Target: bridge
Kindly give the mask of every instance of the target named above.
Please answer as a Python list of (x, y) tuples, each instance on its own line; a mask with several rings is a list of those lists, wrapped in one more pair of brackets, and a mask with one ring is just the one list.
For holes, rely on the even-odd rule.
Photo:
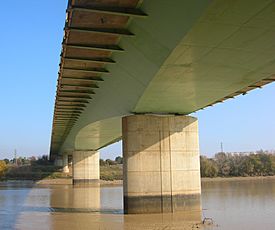
[(171, 212), (186, 210), (200, 210), (200, 179), (198, 125), (197, 119), (187, 115), (194, 112), (246, 93), (249, 91), (275, 81), (275, 31), (274, 27), (275, 17), (275, 2), (271, 0), (260, 1), (256, 0), (143, 0), (69, 0), (65, 25), (53, 120), (50, 155), (52, 159), (57, 161), (63, 158), (64, 170), (68, 170), (68, 156), (73, 158), (73, 183), (90, 183), (99, 180), (99, 149), (122, 139), (123, 143), (124, 173), (124, 208), (126, 213)]

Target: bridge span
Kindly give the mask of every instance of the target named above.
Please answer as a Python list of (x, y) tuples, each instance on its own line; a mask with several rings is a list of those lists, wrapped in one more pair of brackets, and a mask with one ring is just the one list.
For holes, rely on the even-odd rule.
[(69, 0), (65, 25), (53, 120), (50, 155), (53, 160), (63, 158), (64, 170), (68, 170), (68, 155), (73, 157), (73, 183), (89, 183), (99, 180), (99, 149), (119, 140), (123, 140), (124, 176), (124, 207), (126, 213), (171, 212), (186, 210), (200, 210), (200, 179), (198, 125), (197, 119), (188, 114), (224, 101), (275, 81), (275, 1), (271, 0), (169, 0)]

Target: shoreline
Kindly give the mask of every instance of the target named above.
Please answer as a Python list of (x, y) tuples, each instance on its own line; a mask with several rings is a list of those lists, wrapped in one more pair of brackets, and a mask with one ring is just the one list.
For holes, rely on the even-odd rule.
[[(12, 183), (28, 183), (38, 185), (72, 185), (72, 179), (70, 178), (62, 178), (58, 179), (44, 179), (36, 181), (34, 180), (6, 180), (0, 181), (0, 186), (1, 184)], [(275, 179), (275, 176), (250, 176), (246, 177), (225, 177), (205, 178), (207, 177), (201, 178), (201, 182), (203, 183), (208, 182), (215, 182), (242, 181), (247, 181), (262, 180)], [(101, 180), (100, 179), (99, 184), (103, 186), (122, 186), (123, 184), (123, 180), (115, 180), (111, 181), (105, 180)]]
[(275, 175), (273, 176), (255, 176), (239, 177), (217, 177), (211, 178), (207, 177), (201, 178), (201, 182), (218, 182), (235, 181), (245, 181), (260, 180), (275, 179)]

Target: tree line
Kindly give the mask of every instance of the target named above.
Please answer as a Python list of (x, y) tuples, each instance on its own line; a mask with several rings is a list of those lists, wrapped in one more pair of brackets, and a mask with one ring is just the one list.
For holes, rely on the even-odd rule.
[(108, 159), (104, 160), (105, 159), (100, 159), (100, 166), (107, 166), (114, 165), (123, 164), (123, 158), (121, 156), (117, 156), (115, 159), (115, 160)]
[[(270, 176), (275, 175), (275, 154), (267, 151), (260, 150), (255, 153), (247, 154), (240, 154), (226, 153), (222, 152), (215, 154), (214, 158), (209, 158), (205, 156), (200, 156), (200, 161), (201, 177), (216, 177), (257, 176)], [(48, 159), (47, 155), (36, 158), (32, 157), (27, 159), (23, 158), (14, 159), (10, 160), (5, 159), (0, 161), (0, 179), (9, 169), (30, 165), (32, 171), (39, 171), (43, 172), (44, 168), (40, 168), (43, 166), (47, 166), (47, 171), (52, 163)], [(114, 159), (116, 160), (106, 159), (107, 160), (100, 159), (100, 165), (108, 171), (113, 170), (122, 170), (123, 158), (119, 156)], [(58, 170), (52, 165), (53, 169), (51, 171)], [(119, 167), (111, 167), (113, 166), (121, 166)], [(111, 166), (110, 170), (107, 168)], [(12, 171), (13, 170), (9, 170), (11, 174)]]
[(260, 150), (255, 153), (247, 154), (249, 155), (241, 154), (236, 154), (220, 152), (215, 155), (214, 158), (208, 158), (205, 156), (201, 156), (200, 159), (201, 177), (230, 177), (243, 176), (241, 177), (248, 176), (270, 176), (275, 175), (275, 155), (270, 153), (266, 151)]

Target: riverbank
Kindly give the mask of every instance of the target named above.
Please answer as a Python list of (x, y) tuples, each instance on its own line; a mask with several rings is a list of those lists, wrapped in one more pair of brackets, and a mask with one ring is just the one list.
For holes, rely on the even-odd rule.
[[(71, 169), (69, 174), (62, 171), (62, 167), (55, 166), (50, 164), (51, 165), (40, 165), (35, 164), (31, 165), (21, 165), (23, 166), (8, 165), (2, 175), (0, 173), (0, 180), (24, 180), (43, 181), (41, 180), (51, 181), (52, 184), (55, 181), (60, 182), (61, 184), (65, 183), (67, 184), (66, 180), (71, 180), (72, 176)], [(100, 165), (100, 179), (106, 181), (115, 181), (123, 179), (123, 168), (122, 164), (117, 164), (113, 165)]]
[(256, 180), (260, 180), (275, 179), (275, 176), (250, 176), (246, 177), (222, 177), (206, 178), (207, 177), (201, 178), (202, 183), (203, 182), (215, 182), (232, 181), (243, 181)]
[[(246, 181), (263, 180), (274, 179), (275, 181), (275, 176), (258, 176), (256, 177), (225, 177), (207, 178), (201, 178), (201, 181), (204, 182), (217, 182), (236, 181)], [(44, 179), (42, 180), (36, 181), (36, 184), (51, 184), (49, 185), (57, 184), (55, 185), (59, 184), (64, 185), (64, 184), (71, 185), (72, 183), (72, 179)], [(123, 180), (111, 180), (113, 181), (107, 180), (100, 180), (100, 185), (117, 185), (122, 186), (123, 182)]]
[[(7, 171), (1, 179), (4, 181), (22, 181), (27, 180), (32, 181), (36, 184), (53, 185), (72, 185), (72, 177), (71, 173), (62, 173), (62, 167), (58, 167), (51, 165), (41, 165), (33, 164), (35, 165), (17, 166), (9, 166)], [(112, 165), (106, 164), (100, 166), (100, 185), (123, 185), (123, 164), (116, 164)], [(200, 180), (203, 182), (213, 182), (220, 181), (218, 182), (229, 181), (239, 181), (258, 180), (275, 179), (275, 176), (249, 176), (245, 177), (204, 177)]]
[[(36, 180), (35, 184), (44, 185), (72, 185), (72, 179), (45, 179), (37, 181)], [(122, 180), (115, 180), (111, 181), (107, 180), (101, 180), (99, 181), (100, 185), (118, 185), (120, 186), (124, 183), (123, 182)]]

